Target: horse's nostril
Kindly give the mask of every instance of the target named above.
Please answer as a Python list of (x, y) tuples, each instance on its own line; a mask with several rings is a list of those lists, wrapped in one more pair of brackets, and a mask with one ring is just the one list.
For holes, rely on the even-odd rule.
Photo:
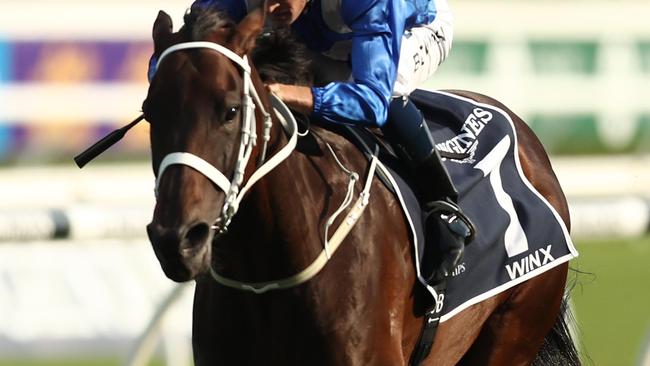
[(194, 249), (199, 247), (207, 241), (210, 234), (210, 226), (206, 223), (202, 223), (196, 224), (188, 230), (183, 241), (182, 245), (183, 249)]

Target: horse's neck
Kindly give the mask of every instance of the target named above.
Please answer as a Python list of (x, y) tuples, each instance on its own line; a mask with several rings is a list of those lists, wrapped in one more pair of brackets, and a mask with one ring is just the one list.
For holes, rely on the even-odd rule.
[[(324, 176), (327, 172), (315, 167), (310, 158), (294, 151), (288, 158), (253, 186), (244, 200), (231, 228), (228, 256), (236, 256), (241, 268), (228, 268), (245, 276), (255, 276), (254, 280), (263, 281), (293, 274), (300, 271), (314, 259), (322, 248), (322, 225), (328, 188)], [(287, 141), (279, 127), (274, 133), (269, 148), (269, 155), (286, 145)]]
[[(198, 311), (195, 334), (211, 347), (219, 347), (221, 354), (234, 354), (232, 364), (243, 355), (254, 361), (255, 356), (248, 353), (228, 352), (239, 343), (249, 344), (252, 337), (271, 358), (278, 358), (277, 349), (267, 340), (272, 337), (276, 344), (295, 344), (307, 364), (357, 364), (346, 358), (358, 351), (359, 343), (369, 348), (361, 351), (374, 355), (375, 335), (379, 334), (378, 325), (391, 323), (398, 333), (402, 309), (412, 309), (412, 303), (403, 304), (410, 292), (413, 279), (408, 248), (407, 232), (400, 212), (388, 203), (386, 190), (375, 189), (372, 202), (358, 224), (321, 272), (309, 281), (290, 291), (278, 291), (259, 296), (230, 291), (212, 282), (198, 281), (195, 307)], [(345, 195), (348, 179), (327, 149), (322, 147), (323, 155), (310, 156), (295, 152), (253, 188), (243, 203), (229, 234), (228, 242), (216, 244), (217, 264), (222, 266), (224, 275), (242, 281), (260, 282), (280, 279), (299, 273), (314, 261), (323, 249), (324, 223), (337, 208)], [(361, 154), (328, 133), (327, 138), (335, 143), (335, 150), (345, 166), (361, 173), (367, 164)], [(391, 296), (389, 301), (377, 297), (384, 285)], [(221, 328), (229, 329), (225, 338), (213, 330)], [(385, 311), (366, 312), (369, 308), (386, 307)], [(350, 338), (360, 340), (356, 343), (349, 342)], [(228, 253), (223, 252), (224, 243)]]

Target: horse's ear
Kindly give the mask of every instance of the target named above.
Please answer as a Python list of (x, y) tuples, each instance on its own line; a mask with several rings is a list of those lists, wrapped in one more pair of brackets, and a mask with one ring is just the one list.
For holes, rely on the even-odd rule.
[(231, 39), (231, 46), (233, 51), (239, 55), (245, 55), (254, 47), (256, 38), (261, 32), (263, 28), (265, 20), (265, 6), (262, 6), (255, 9), (248, 14), (237, 26), (236, 31)]
[(153, 26), (152, 35), (154, 43), (154, 52), (160, 54), (166, 46), (165, 44), (171, 34), (173, 29), (173, 25), (171, 17), (166, 13), (164, 11), (160, 10), (156, 19)]

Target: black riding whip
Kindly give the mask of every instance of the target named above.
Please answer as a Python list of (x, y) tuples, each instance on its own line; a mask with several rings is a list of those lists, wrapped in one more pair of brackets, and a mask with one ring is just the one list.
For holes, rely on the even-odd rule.
[(78, 155), (73, 159), (80, 169), (82, 168), (88, 163), (124, 137), (127, 131), (144, 119), (144, 114), (142, 114), (126, 126), (113, 131)]

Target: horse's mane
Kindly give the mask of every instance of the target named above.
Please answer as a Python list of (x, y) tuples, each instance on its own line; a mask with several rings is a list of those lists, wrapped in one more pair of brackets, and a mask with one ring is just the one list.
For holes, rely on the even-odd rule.
[[(308, 60), (306, 47), (294, 36), (290, 28), (265, 30), (258, 38), (256, 46), (252, 55), (252, 59), (263, 81), (299, 85), (311, 85), (313, 79), (312, 75), (311, 64)], [(184, 16), (184, 25), (179, 32), (184, 33), (185, 37), (193, 42), (205, 39), (217, 29), (230, 28), (235, 29), (236, 24), (223, 12), (213, 7), (194, 4)]]
[(209, 7), (194, 3), (184, 16), (184, 24), (179, 32), (184, 33), (187, 38), (191, 41), (198, 41), (206, 39), (211, 33), (220, 28), (235, 28), (235, 23), (223, 12), (214, 7)]
[(307, 49), (293, 34), (290, 28), (282, 28), (264, 32), (257, 38), (257, 43), (252, 56), (255, 64), (262, 79), (267, 82), (276, 82), (285, 84), (304, 85), (313, 85), (313, 73), (310, 62), (307, 56)]

